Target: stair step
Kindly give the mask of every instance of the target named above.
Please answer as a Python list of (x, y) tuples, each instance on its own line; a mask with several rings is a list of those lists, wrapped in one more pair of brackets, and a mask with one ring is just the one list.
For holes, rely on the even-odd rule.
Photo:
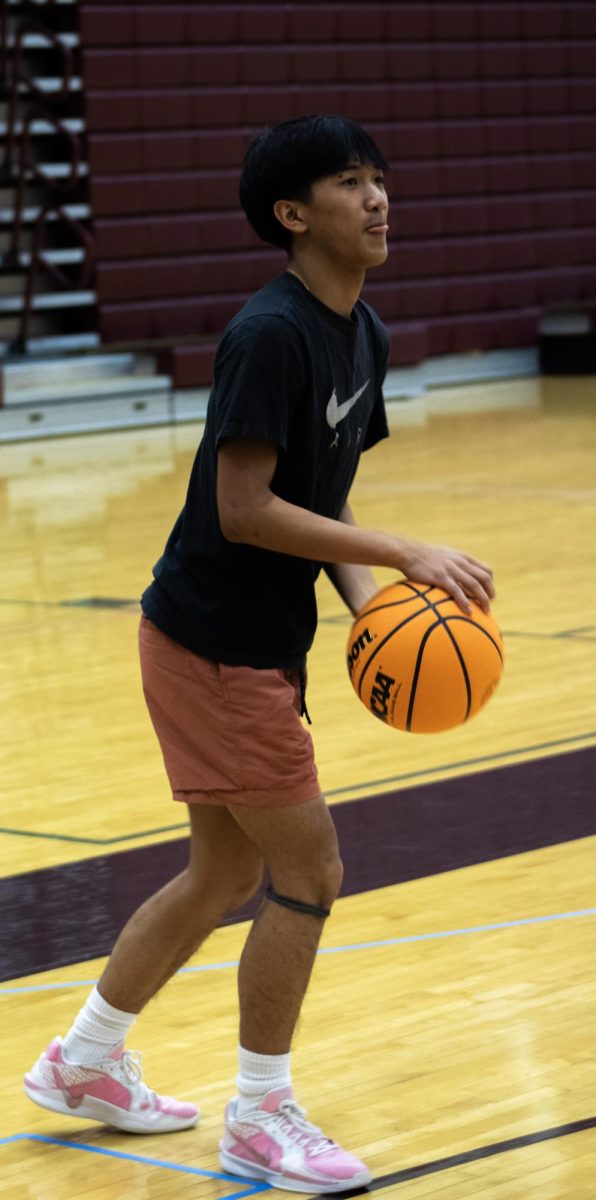
[[(97, 303), (97, 294), (93, 291), (66, 291), (42, 293), (33, 296), (32, 309), (37, 312), (46, 310), (89, 306)], [(4, 313), (20, 313), (23, 308), (24, 300), (23, 296), (0, 296), (0, 315)]]
[(53, 404), (61, 404), (74, 401), (87, 402), (104, 398), (125, 397), (140, 395), (152, 395), (158, 393), (168, 393), (170, 386), (169, 376), (149, 376), (120, 375), (109, 378), (95, 378), (91, 375), (85, 378), (49, 382), (45, 386), (41, 384), (29, 388), (7, 389), (5, 395), (5, 407), (11, 407)]
[[(40, 92), (50, 95), (62, 91), (64, 84), (63, 79), (57, 77), (45, 76), (33, 77), (32, 81)], [(76, 76), (72, 76), (69, 80), (67, 92), (69, 94), (82, 91), (83, 85), (82, 77)], [(19, 94), (28, 95), (30, 90), (29, 81), (18, 84), (18, 90)]]
[[(21, 45), (28, 49), (39, 49), (47, 51), (52, 48), (52, 43), (48, 38), (39, 33), (28, 33), (21, 40)], [(72, 48), (80, 46), (80, 39), (77, 33), (59, 32), (56, 31), (54, 34), (64, 46)], [(7, 45), (9, 49), (14, 49), (17, 40), (16, 35), (13, 33), (8, 35), (7, 40)]]
[[(52, 123), (42, 119), (32, 121), (29, 127), (30, 131), (33, 136), (59, 136), (57, 129)], [(75, 134), (83, 133), (85, 128), (84, 120), (78, 118), (66, 118), (61, 121), (62, 124), (70, 133)], [(19, 137), (23, 134), (24, 124), (22, 120), (16, 120), (14, 126), (14, 132), (15, 136)], [(0, 137), (5, 137), (8, 132), (8, 122), (5, 120), (0, 120)]]
[[(84, 220), (91, 218), (91, 209), (89, 205), (85, 204), (63, 204), (59, 207), (73, 220)], [(22, 219), (24, 223), (31, 223), (37, 220), (42, 210), (40, 205), (30, 205), (23, 208)], [(14, 208), (11, 206), (0, 207), (0, 223), (12, 225), (14, 218)], [(58, 216), (51, 215), (48, 219), (53, 221), (58, 219)]]
[[(49, 179), (64, 179), (69, 177), (72, 172), (72, 164), (56, 162), (46, 163), (39, 161), (36, 165), (41, 172)], [(88, 176), (89, 172), (88, 164), (84, 162), (80, 162), (77, 167), (76, 177), (80, 179)], [(27, 181), (34, 180), (37, 185), (44, 182), (31, 169), (26, 172)]]
[[(49, 355), (62, 353), (67, 354), (89, 350), (97, 349), (100, 344), (99, 334), (92, 331), (85, 331), (72, 334), (48, 333), (44, 335), (40, 334), (27, 338), (27, 353), (30, 358), (36, 358), (45, 354)], [(11, 343), (6, 338), (0, 339), (0, 357), (10, 353)], [(3, 326), (1, 332), (5, 332)]]
[(175, 417), (168, 379), (168, 389), (154, 395), (147, 391), (134, 396), (113, 396), (105, 399), (76, 401), (43, 405), (26, 405), (0, 409), (0, 443), (84, 433), (171, 424)]
[(72, 383), (77, 380), (104, 379), (121, 376), (143, 377), (154, 372), (155, 360), (151, 355), (127, 353), (106, 354), (84, 354), (74, 357), (54, 357), (36, 360), (32, 362), (29, 356), (21, 361), (8, 361), (4, 367), (5, 389), (7, 393), (16, 393), (21, 389), (30, 389), (41, 384), (50, 385), (56, 381)]
[[(82, 248), (66, 248), (62, 249), (43, 249), (43, 257), (50, 263), (54, 265), (70, 265), (79, 263), (84, 260), (84, 252)], [(31, 265), (32, 257), (32, 253), (23, 250), (19, 255), (19, 263), (23, 268), (27, 268)]]

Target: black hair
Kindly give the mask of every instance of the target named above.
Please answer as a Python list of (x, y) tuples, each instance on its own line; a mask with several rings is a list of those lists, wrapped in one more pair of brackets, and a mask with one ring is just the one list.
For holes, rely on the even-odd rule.
[(292, 235), (274, 215), (273, 206), (280, 199), (309, 201), (311, 184), (319, 179), (339, 173), (354, 162), (384, 170), (388, 169), (388, 164), (372, 137), (360, 126), (347, 118), (337, 116), (311, 115), (283, 122), (267, 128), (253, 140), (246, 153), (239, 188), (240, 202), (251, 225), (261, 239), (287, 250), (291, 247)]

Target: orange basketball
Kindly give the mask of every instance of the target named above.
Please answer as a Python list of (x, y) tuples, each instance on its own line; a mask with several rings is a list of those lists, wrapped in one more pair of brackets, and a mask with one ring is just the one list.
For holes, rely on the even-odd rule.
[(352, 684), (359, 699), (374, 716), (396, 729), (416, 733), (431, 733), (450, 729), (467, 721), (484, 706), (496, 688), (502, 672), (504, 652), (500, 631), (492, 615), (484, 613), (474, 602), (472, 615), (466, 616), (447, 592), (437, 587), (407, 580), (384, 587), (359, 612), (352, 626), (347, 648), (347, 662)]

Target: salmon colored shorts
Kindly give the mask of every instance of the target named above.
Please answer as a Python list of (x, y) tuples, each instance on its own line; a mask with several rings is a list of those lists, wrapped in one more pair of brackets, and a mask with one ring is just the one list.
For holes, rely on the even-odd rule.
[(162, 633), (147, 617), (141, 617), (139, 643), (143, 688), (151, 718), (159, 741), (174, 799), (190, 804), (241, 805), (264, 807), (299, 805), (321, 795), (311, 739), (300, 718), (300, 672), (224, 665), (199, 657)]

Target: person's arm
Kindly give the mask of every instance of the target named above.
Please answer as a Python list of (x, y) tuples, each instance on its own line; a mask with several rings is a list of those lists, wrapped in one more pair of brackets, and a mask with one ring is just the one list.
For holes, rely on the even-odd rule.
[(270, 443), (258, 440), (232, 438), (221, 443), (218, 451), (217, 490), (218, 515), (223, 536), (229, 541), (249, 544), (260, 548), (331, 564), (348, 564), (393, 568), (415, 581), (440, 586), (450, 593), (464, 611), (470, 611), (468, 596), (487, 609), (494, 592), (491, 567), (457, 550), (433, 546), (381, 531), (362, 529), (354, 524), (321, 516), (286, 501), (275, 494), (271, 488), (277, 462), (277, 448)]
[[(343, 601), (354, 616), (379, 589), (369, 566), (364, 564), (344, 563), (326, 563), (325, 571), (334, 587)], [(352, 526), (356, 525), (350, 505), (346, 502), (339, 517), (340, 521)]]

